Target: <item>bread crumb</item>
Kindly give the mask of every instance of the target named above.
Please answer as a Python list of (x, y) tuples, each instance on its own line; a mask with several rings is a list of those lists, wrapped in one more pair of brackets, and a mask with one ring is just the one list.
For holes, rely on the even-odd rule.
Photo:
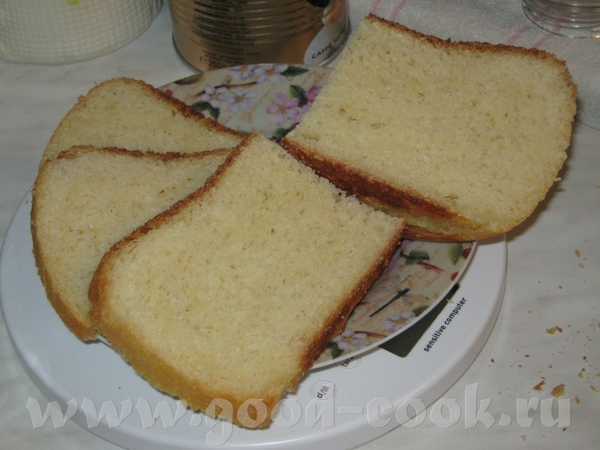
[(542, 391), (542, 386), (546, 383), (545, 378), (546, 377), (542, 377), (542, 379), (537, 385), (533, 387), (533, 390), (535, 390), (539, 392)]
[(580, 398), (577, 396), (575, 396), (575, 400), (576, 404), (580, 404)]
[(557, 326), (555, 326), (551, 328), (547, 328), (546, 331), (547, 333), (552, 335), (556, 333), (557, 331), (562, 333), (563, 329)]
[(579, 258), (581, 255), (580, 251), (577, 249), (575, 251), (576, 256)]
[(551, 392), (551, 395), (555, 397), (559, 397), (564, 395), (565, 393), (565, 388), (564, 390), (565, 385), (561, 383), (553, 388)]
[(599, 392), (597, 388), (595, 386), (591, 385), (590, 384), (591, 389), (595, 392)]
[(523, 442), (525, 442), (527, 438), (527, 435), (523, 434), (522, 436), (521, 434), (521, 438)]

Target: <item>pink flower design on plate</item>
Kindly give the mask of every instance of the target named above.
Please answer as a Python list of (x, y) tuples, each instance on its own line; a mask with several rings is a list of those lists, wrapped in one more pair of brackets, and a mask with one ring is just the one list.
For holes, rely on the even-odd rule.
[(256, 93), (248, 91), (244, 91), (237, 94), (233, 94), (228, 98), (229, 108), (230, 112), (237, 112), (244, 109), (248, 109), (251, 105), (251, 99), (255, 97)]
[(210, 86), (209, 84), (205, 89), (203, 94), (199, 98), (200, 101), (207, 102), (214, 108), (218, 108), (222, 102), (227, 102), (231, 94), (229, 92), (227, 88), (222, 86), (220, 87)]
[(318, 85), (314, 85), (307, 91), (306, 96), (306, 98), (308, 102), (313, 103), (316, 98), (322, 87), (323, 86)]
[(357, 348), (363, 347), (366, 336), (366, 333), (355, 332), (352, 330), (345, 330), (343, 333), (335, 337), (333, 340), (341, 350), (345, 350), (352, 347)]
[(299, 123), (302, 119), (305, 113), (310, 109), (311, 105), (312, 104), (305, 104), (304, 106), (290, 109), (288, 113), (290, 117), (294, 122), (295, 123)]
[(254, 73), (257, 77), (257, 84), (263, 84), (268, 82), (275, 83), (280, 83), (286, 80), (281, 73), (285, 72), (289, 66), (288, 64), (265, 64), (254, 69)]
[(230, 69), (230, 74), (234, 79), (247, 80), (251, 78), (255, 75), (255, 71), (258, 66), (256, 65), (242, 65), (240, 66), (234, 67)]
[(399, 330), (405, 326), (417, 316), (411, 311), (393, 315), (385, 319), (382, 324), (382, 328), (386, 329), (393, 333)]
[(281, 93), (275, 94), (273, 103), (266, 108), (267, 113), (275, 116), (274, 124), (277, 126), (281, 126), (287, 119), (297, 117), (300, 115), (299, 100), (298, 98), (287, 99), (285, 95)]

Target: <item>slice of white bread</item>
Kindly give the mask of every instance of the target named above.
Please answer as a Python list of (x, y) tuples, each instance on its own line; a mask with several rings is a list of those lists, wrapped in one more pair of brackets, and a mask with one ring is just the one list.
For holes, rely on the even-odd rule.
[(148, 153), (117, 149), (100, 149), (87, 146), (73, 148), (42, 164), (33, 188), (31, 222), (35, 260), (49, 300), (63, 321), (82, 340), (96, 339), (96, 333), (89, 316), (88, 288), (97, 265), (105, 252), (115, 243), (154, 216), (203, 185), (205, 181), (230, 154), (230, 150), (219, 150), (194, 154)]
[(42, 162), (54, 158), (62, 151), (77, 145), (89, 145), (97, 147), (113, 147), (144, 151), (190, 153), (221, 148), (232, 148), (239, 144), (241, 138), (240, 134), (203, 115), (192, 108), (173, 98), (169, 98), (158, 90), (142, 81), (128, 78), (115, 78), (100, 83), (79, 99), (58, 125), (43, 153)]
[(90, 287), (91, 312), (99, 331), (134, 369), (158, 389), (186, 401), (191, 408), (230, 419), (247, 428), (267, 426), (278, 400), (296, 385), (333, 336), (343, 330), (350, 313), (386, 265), (401, 236), (405, 221), (375, 210), (346, 195), (260, 134), (247, 135), (241, 145), (207, 182), (204, 187), (145, 224), (115, 246), (102, 258)]
[(576, 90), (564, 62), (544, 51), (480, 43), (452, 42), (421, 34), (398, 24), (370, 15), (361, 22), (324, 87), (299, 125), (282, 141), (282, 145), (297, 158), (342, 188), (379, 208), (408, 220), (407, 237), (425, 240), (456, 241), (481, 239), (504, 233), (515, 227), (530, 215), (555, 181), (566, 157), (576, 106)]

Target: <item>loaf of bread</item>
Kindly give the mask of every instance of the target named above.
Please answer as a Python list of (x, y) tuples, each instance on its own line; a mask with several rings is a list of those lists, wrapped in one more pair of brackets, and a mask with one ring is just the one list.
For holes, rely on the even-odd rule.
[(58, 125), (44, 151), (42, 162), (54, 158), (62, 151), (78, 145), (89, 145), (97, 147), (114, 147), (142, 151), (192, 153), (219, 148), (233, 148), (241, 141), (241, 135), (203, 115), (192, 108), (173, 98), (168, 98), (160, 91), (142, 81), (126, 78), (115, 78), (104, 82), (94, 87), (75, 104)]
[(103, 254), (115, 243), (154, 216), (203, 185), (205, 181), (230, 154), (230, 150), (219, 150), (194, 154), (152, 153), (109, 148), (100, 149), (88, 146), (74, 148), (60, 153), (57, 158), (45, 161), (41, 166), (33, 188), (31, 222), (35, 260), (49, 300), (63, 321), (82, 340), (96, 339), (96, 332), (89, 315), (88, 289), (94, 272)]
[(352, 310), (386, 265), (401, 236), (405, 221), (376, 211), (339, 190), (262, 135), (252, 134), (248, 136), (205, 186), (156, 217), (111, 248), (101, 260), (90, 287), (93, 319), (99, 331), (134, 369), (158, 389), (184, 400), (193, 409), (228, 418), (247, 428), (268, 426), (276, 404), (286, 391), (292, 391), (332, 337), (343, 329)]
[(564, 62), (543, 51), (480, 43), (451, 42), (422, 34), (371, 15), (362, 21), (325, 85), (301, 122), (281, 143), (287, 151), (341, 188), (382, 210), (406, 218), (408, 226), (405, 236), (423, 240), (458, 241), (476, 240), (502, 234), (517, 226), (531, 214), (556, 180), (565, 159), (576, 108), (576, 90)]

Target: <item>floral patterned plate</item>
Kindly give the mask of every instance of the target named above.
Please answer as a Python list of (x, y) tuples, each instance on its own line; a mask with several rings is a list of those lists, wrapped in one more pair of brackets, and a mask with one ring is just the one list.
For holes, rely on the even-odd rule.
[[(437, 243), (417, 241), (404, 239), (393, 255), (388, 266), (357, 306), (350, 317), (343, 333), (334, 338), (312, 367), (319, 368), (363, 353), (400, 334), (423, 317), (441, 301), (452, 288), (468, 265), (476, 243)], [(229, 127), (242, 132), (259, 132), (274, 140), (278, 141), (298, 123), (309, 108), (332, 70), (324, 67), (280, 64), (261, 64), (221, 69), (192, 76), (166, 85), (161, 88), (166, 94), (178, 99)]]
[(312, 103), (331, 70), (326, 67), (279, 64), (262, 64), (236, 67), (211, 71), (182, 79), (161, 87), (166, 94), (178, 99), (231, 128), (243, 132), (259, 132), (278, 141), (299, 122)]

